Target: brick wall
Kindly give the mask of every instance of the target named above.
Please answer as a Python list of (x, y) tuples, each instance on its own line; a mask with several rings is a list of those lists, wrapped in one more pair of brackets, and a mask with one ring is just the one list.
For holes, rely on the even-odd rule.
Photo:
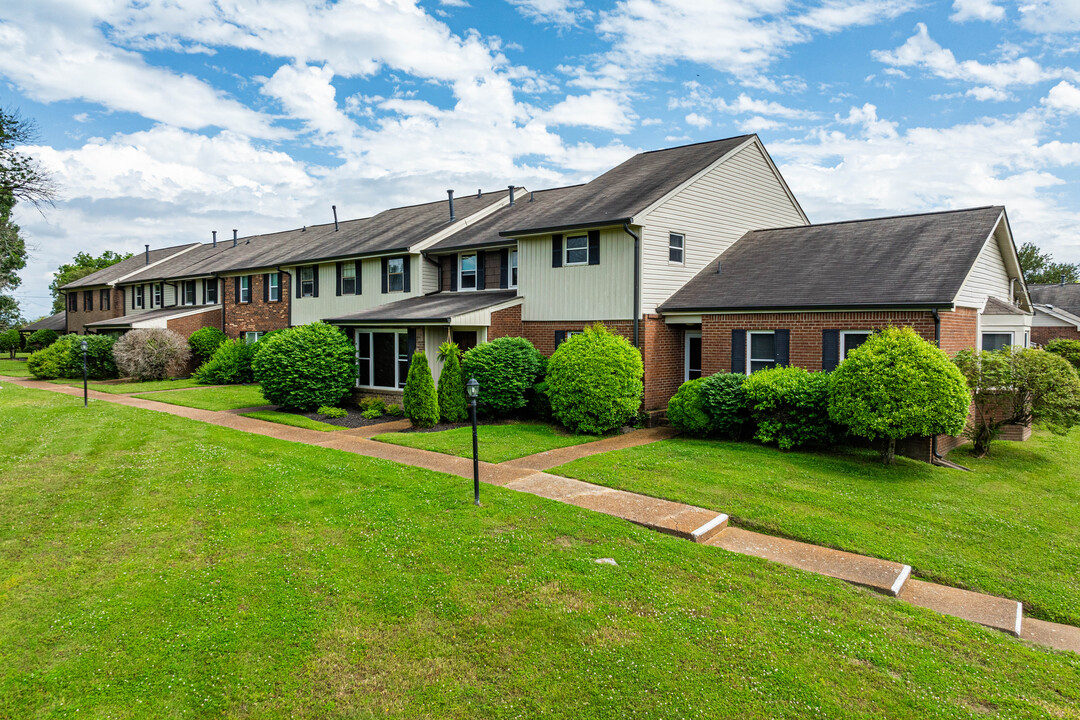
[(282, 301), (263, 302), (265, 275), (256, 273), (251, 276), (251, 302), (238, 304), (235, 300), (235, 278), (229, 277), (224, 279), (222, 295), (225, 317), (225, 334), (231, 338), (239, 338), (246, 332), (260, 331), (265, 332), (289, 327), (289, 304), (291, 300), (290, 276), (282, 272), (280, 276)]
[(487, 336), (489, 341), (505, 336), (518, 337), (523, 336), (523, 326), (521, 318), (522, 312), (522, 306), (520, 305), (492, 312)]
[(190, 337), (194, 332), (204, 327), (208, 327), (221, 328), (221, 308), (208, 311), (168, 320), (167, 323), (167, 328), (176, 332), (186, 338)]
[(89, 312), (84, 310), (84, 290), (77, 291), (78, 303), (78, 311), (66, 311), (67, 327), (68, 333), (85, 334), (85, 325), (89, 323), (116, 318), (124, 315), (123, 291), (118, 288), (110, 288), (110, 308), (106, 310), (101, 310), (101, 288), (91, 290), (93, 297), (93, 310)]
[[(963, 349), (972, 349), (978, 347), (977, 336), (977, 310), (970, 308), (958, 308), (954, 311), (940, 313), (941, 323), (941, 349), (951, 355)], [(933, 334), (928, 338), (933, 340)]]
[(1034, 326), (1031, 330), (1031, 341), (1039, 346), (1044, 345), (1056, 339), (1080, 340), (1080, 332), (1075, 327), (1069, 326), (1056, 327), (1038, 326)]
[(641, 324), (642, 353), (645, 371), (644, 378), (644, 409), (649, 410), (666, 409), (667, 402), (683, 382), (685, 369), (684, 350), (684, 327), (668, 325), (659, 315), (646, 315)]
[[(555, 331), (561, 331), (581, 332), (584, 327), (592, 325), (597, 321), (584, 322), (580, 321), (526, 321), (521, 323), (522, 327), (521, 336), (527, 338), (544, 355), (549, 356), (555, 351)], [(612, 332), (624, 337), (631, 342), (633, 341), (633, 324), (631, 320), (617, 321), (598, 320)]]

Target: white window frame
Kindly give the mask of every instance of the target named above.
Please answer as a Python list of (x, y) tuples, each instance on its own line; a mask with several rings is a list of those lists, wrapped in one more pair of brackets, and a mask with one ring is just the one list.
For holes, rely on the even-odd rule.
[[(563, 250), (564, 254), (563, 261), (564, 266), (576, 266), (587, 265), (589, 261), (589, 249), (588, 234), (582, 235), (569, 236), (565, 238)], [(583, 261), (571, 262), (569, 253), (583, 251), (585, 259)], [(570, 240), (583, 240), (585, 244), (581, 247), (570, 248)]]
[[(352, 261), (341, 263), (341, 295), (356, 295), (357, 285), (357, 263)], [(345, 284), (347, 280), (352, 280), (352, 289), (347, 291)], [(351, 277), (346, 276), (346, 272), (352, 272)]]
[(240, 297), (239, 302), (243, 304), (251, 302), (251, 276), (245, 275), (240, 276)]
[(267, 294), (268, 302), (277, 302), (281, 300), (281, 273), (277, 272), (267, 273)]
[(163, 307), (163, 302), (164, 292), (163, 283), (155, 283), (151, 285), (151, 297), (150, 304), (151, 308), (155, 307)]
[(508, 288), (518, 288), (518, 249), (513, 249), (509, 251), (508, 268)]
[[(314, 279), (317, 266), (302, 266), (299, 271), (300, 293), (300, 298), (314, 297)], [(305, 274), (309, 275), (305, 280)]]
[[(668, 263), (672, 265), (685, 265), (685, 234), (681, 233), (669, 232), (668, 255)], [(680, 260), (673, 260), (671, 256), (673, 250), (678, 250)], [(673, 243), (676, 237), (679, 241), (678, 247)]]
[[(752, 372), (752, 363), (757, 362), (768, 362), (776, 365), (775, 348), (775, 330), (747, 330), (745, 353), (746, 354), (744, 371), (748, 377)], [(774, 339), (774, 352), (773, 357), (768, 359), (752, 357), (752, 335), (771, 335)]]
[(874, 331), (870, 330), (842, 330), (840, 333), (839, 360), (841, 363), (845, 360), (847, 355), (846, 338), (849, 335), (866, 335), (868, 340), (870, 335), (872, 335)]
[(984, 338), (988, 335), (1007, 335), (1010, 339), (1006, 346), (1013, 346), (1015, 341), (1015, 334), (1013, 331), (1001, 330), (984, 330), (980, 333), (979, 342), (979, 351), (983, 350), (984, 346)]
[[(699, 331), (688, 331), (684, 333), (684, 382), (691, 381), (690, 374), (691, 369), (690, 364), (690, 339), (695, 338), (701, 340), (703, 334)], [(696, 368), (699, 377), (703, 377), (702, 368)], [(698, 362), (703, 363), (704, 348), (702, 346), (702, 360)]]
[(218, 304), (218, 283), (216, 279), (206, 279), (204, 282), (204, 290), (207, 304)]
[[(478, 258), (479, 253), (463, 253), (458, 255), (458, 279), (457, 286), (459, 291), (473, 291), (477, 290), (479, 273)], [(467, 272), (464, 268), (465, 260), (470, 257), (473, 258), (473, 270)], [(473, 287), (465, 287), (464, 280), (467, 274), (472, 274), (473, 283)]]
[(144, 309), (145, 305), (145, 285), (137, 285), (132, 295), (132, 305), (133, 309)]
[[(403, 389), (406, 378), (401, 376), (401, 364), (403, 360), (408, 360), (408, 356), (402, 357), (401, 352), (402, 335), (407, 349), (408, 345), (408, 330), (401, 328), (356, 328), (354, 332), (354, 349), (357, 369), (359, 369), (359, 361), (365, 358), (368, 362), (368, 377), (364, 379), (357, 376), (356, 387), (366, 389), (399, 391)], [(395, 379), (395, 387), (373, 385), (375, 371), (373, 353), (374, 344), (372, 335), (379, 333), (395, 334), (395, 357), (394, 361)], [(368, 356), (361, 358), (359, 344), (359, 335), (368, 335)]]
[(245, 344), (253, 344), (259, 341), (264, 334), (265, 336), (265, 331), (245, 331), (244, 336)]
[[(181, 305), (197, 305), (197, 297), (196, 284), (194, 280), (182, 281), (181, 292), (182, 294)], [(191, 301), (188, 303), (188, 292), (189, 286), (191, 291)]]
[[(410, 262), (409, 258), (405, 256), (396, 256), (388, 258), (387, 263), (387, 292), (390, 293), (404, 292), (405, 263)], [(392, 272), (392, 264), (396, 261), (401, 263), (401, 272)], [(393, 279), (396, 277), (400, 278), (400, 286), (397, 290), (393, 288)]]

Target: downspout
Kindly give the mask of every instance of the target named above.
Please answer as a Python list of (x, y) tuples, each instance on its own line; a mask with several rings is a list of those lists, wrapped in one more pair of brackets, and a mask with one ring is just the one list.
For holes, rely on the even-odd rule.
[(640, 321), (640, 269), (641, 257), (640, 236), (631, 230), (629, 223), (624, 223), (623, 230), (634, 239), (634, 266), (633, 289), (633, 343), (636, 348), (640, 349), (640, 331), (639, 327)]
[[(941, 342), (941, 321), (940, 314), (937, 308), (933, 308), (931, 312), (932, 317), (934, 321), (934, 328), (935, 344), (940, 350)], [(945, 460), (938, 450), (938, 437), (936, 433), (931, 439), (932, 460)]]

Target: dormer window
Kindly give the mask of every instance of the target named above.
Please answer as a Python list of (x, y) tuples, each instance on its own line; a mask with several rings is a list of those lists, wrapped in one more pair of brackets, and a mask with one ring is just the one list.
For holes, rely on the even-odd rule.
[(473, 290), (477, 289), (477, 254), (460, 255), (459, 290)]

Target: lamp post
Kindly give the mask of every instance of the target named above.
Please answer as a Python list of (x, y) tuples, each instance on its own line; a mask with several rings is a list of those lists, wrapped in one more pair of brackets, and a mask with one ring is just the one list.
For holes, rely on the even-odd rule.
[(81, 342), (84, 388), (84, 407), (88, 406), (87, 363), (87, 341), (84, 337)]
[(477, 423), (477, 400), (479, 393), (479, 384), (475, 378), (471, 378), (466, 384), (466, 393), (469, 400), (471, 409), (473, 452), (474, 486), (474, 504), (479, 506), (479, 475), (478, 452)]

